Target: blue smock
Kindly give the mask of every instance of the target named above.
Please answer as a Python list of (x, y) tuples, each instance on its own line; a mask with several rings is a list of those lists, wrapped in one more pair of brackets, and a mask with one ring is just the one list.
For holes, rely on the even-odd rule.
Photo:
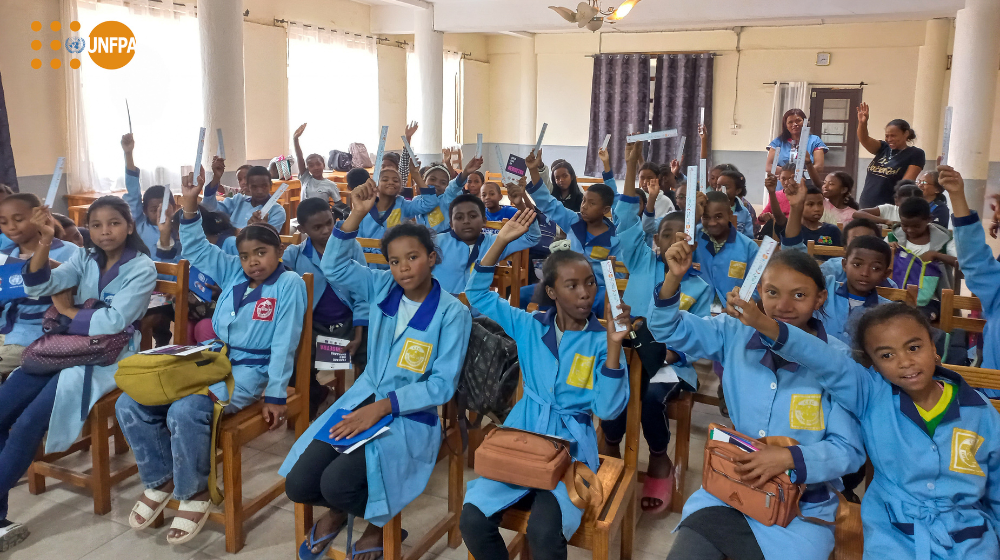
[[(45, 313), (52, 305), (51, 297), (45, 296), (38, 298), (25, 297), (3, 302), (2, 315), (0, 315), (0, 334), (4, 335), (4, 344), (27, 346), (43, 335), (42, 320)], [(66, 262), (79, 248), (75, 244), (57, 239), (53, 239), (49, 251), (49, 258), (57, 262)], [(12, 264), (18, 262), (27, 263), (20, 256), (20, 247), (15, 244), (10, 249), (0, 250), (0, 252), (9, 257), (5, 264)]]

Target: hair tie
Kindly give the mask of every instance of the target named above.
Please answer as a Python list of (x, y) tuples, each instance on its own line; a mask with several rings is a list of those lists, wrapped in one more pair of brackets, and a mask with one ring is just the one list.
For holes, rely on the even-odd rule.
[(437, 163), (430, 165), (424, 173), (422, 178), (426, 181), (430, 173), (436, 170), (438, 170), (446, 174), (450, 179), (451, 173), (443, 164)]

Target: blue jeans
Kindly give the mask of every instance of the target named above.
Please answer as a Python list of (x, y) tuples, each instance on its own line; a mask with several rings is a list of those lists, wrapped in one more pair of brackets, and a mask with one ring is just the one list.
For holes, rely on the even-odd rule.
[(55, 399), (58, 375), (40, 376), (26, 374), (18, 369), (0, 387), (0, 520), (6, 520), (8, 511), (8, 495), (10, 490), (25, 473), (30, 465), (47, 430)]
[(140, 477), (146, 489), (157, 489), (172, 479), (174, 483), (173, 496), (180, 501), (190, 499), (207, 488), (212, 452), (211, 447), (211, 427), (213, 404), (207, 395), (189, 395), (168, 405), (154, 406), (141, 405), (124, 393), (116, 402), (116, 415), (137, 462)]

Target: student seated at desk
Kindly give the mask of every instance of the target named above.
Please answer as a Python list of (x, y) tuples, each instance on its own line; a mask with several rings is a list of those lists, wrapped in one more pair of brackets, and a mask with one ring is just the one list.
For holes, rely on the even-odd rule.
[[(629, 399), (629, 379), (621, 343), (632, 329), (616, 330), (615, 323), (630, 327), (628, 305), (623, 305), (622, 314), (612, 319), (609, 307), (604, 328), (592, 311), (598, 287), (592, 267), (583, 255), (570, 251), (555, 252), (546, 260), (542, 285), (554, 308), (546, 312), (529, 313), (512, 307), (489, 287), (494, 277), (494, 267), (508, 244), (524, 235), (534, 220), (534, 211), (520, 212), (501, 228), (496, 242), (476, 265), (465, 292), (472, 305), (497, 322), (518, 345), (524, 392), (503, 425), (571, 440), (570, 454), (596, 472), (598, 468), (598, 450), (592, 415), (605, 419), (615, 418), (624, 411)], [(533, 556), (541, 560), (566, 560), (567, 544), (581, 523), (584, 511), (573, 504), (562, 482), (554, 491), (534, 490), (479, 477), (468, 484), (460, 523), (463, 539), (475, 560), (507, 560), (507, 550), (499, 528), (505, 509), (531, 510), (526, 537)]]
[[(320, 517), (299, 548), (300, 560), (320, 559), (348, 521), (348, 516), (363, 517), (370, 525), (346, 553), (356, 560), (376, 560), (382, 554), (382, 527), (422, 493), (432, 473), (441, 444), (440, 419), (436, 408), (450, 401), (455, 391), (471, 333), (471, 316), (467, 307), (447, 292), (431, 274), (438, 257), (428, 228), (408, 223), (392, 227), (382, 239), (382, 250), (390, 265), (389, 270), (374, 270), (354, 261), (351, 256), (356, 251), (358, 228), (376, 203), (376, 188), (371, 182), (353, 191), (351, 213), (339, 229), (334, 229), (320, 266), (335, 289), (348, 294), (369, 310), (368, 366), (347, 392), (298, 439), (278, 472), (286, 478), (286, 493), (293, 502), (330, 508), (328, 513)], [(341, 453), (330, 442), (358, 435), (391, 415), (390, 431), (351, 453)], [(326, 423), (339, 410), (352, 411), (331, 428)]]
[[(225, 169), (225, 161), (217, 157), (213, 157), (212, 167), (213, 179), (205, 188), (202, 205), (211, 211), (221, 211), (228, 215), (234, 227), (241, 229), (246, 226), (250, 217), (255, 211), (259, 211), (271, 196), (272, 178), (267, 169), (261, 166), (252, 166), (247, 174), (247, 181), (250, 195), (236, 194), (220, 201), (216, 197), (222, 175)], [(286, 220), (286, 213), (281, 204), (277, 203), (270, 208), (265, 220), (279, 232), (284, 228)]]

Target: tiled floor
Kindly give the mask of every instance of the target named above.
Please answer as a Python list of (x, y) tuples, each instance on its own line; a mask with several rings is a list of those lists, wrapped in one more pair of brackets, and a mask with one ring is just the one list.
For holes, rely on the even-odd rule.
[[(167, 523), (163, 528), (136, 532), (128, 526), (127, 516), (142, 489), (138, 479), (134, 477), (113, 488), (113, 511), (105, 516), (94, 516), (90, 497), (81, 490), (49, 479), (47, 492), (38, 496), (29, 495), (25, 480), (10, 493), (9, 519), (27, 525), (32, 534), (28, 539), (3, 556), (12, 560), (35, 560), (40, 558), (101, 560), (123, 558), (131, 560), (197, 560), (232, 557), (227, 552), (221, 526), (209, 523), (193, 542), (173, 547), (166, 542)], [(296, 546), (293, 535), (293, 506), (283, 495), (254, 517), (248, 524), (246, 545), (236, 557), (247, 560), (294, 558)], [(293, 435), (283, 430), (267, 434), (250, 443), (243, 453), (244, 494), (249, 495), (271, 483), (278, 477), (277, 470), (294, 441)], [(403, 527), (414, 535), (422, 534), (438, 520), (447, 507), (447, 464), (442, 462), (435, 471), (424, 493), (403, 511)], [(648, 516), (640, 514), (635, 542), (636, 560), (663, 560), (672, 543), (672, 531), (679, 519), (679, 514)], [(696, 404), (693, 415), (690, 466), (687, 476), (686, 495), (700, 487), (702, 456), (707, 424), (725, 421), (714, 407)], [(450, 549), (443, 538), (426, 555), (426, 559), (468, 560), (466, 548)], [(62, 464), (84, 471), (89, 465), (89, 455), (78, 454), (63, 460)], [(584, 560), (591, 557), (588, 551), (570, 548), (569, 560)], [(642, 440), (640, 452), (640, 467), (644, 469), (647, 450)], [(612, 560), (618, 557), (618, 540), (612, 543)], [(347, 535), (340, 535), (334, 546), (344, 547)], [(465, 481), (475, 478), (474, 471), (466, 469)], [(714, 384), (702, 391), (714, 394)], [(127, 454), (117, 460), (132, 458)]]

